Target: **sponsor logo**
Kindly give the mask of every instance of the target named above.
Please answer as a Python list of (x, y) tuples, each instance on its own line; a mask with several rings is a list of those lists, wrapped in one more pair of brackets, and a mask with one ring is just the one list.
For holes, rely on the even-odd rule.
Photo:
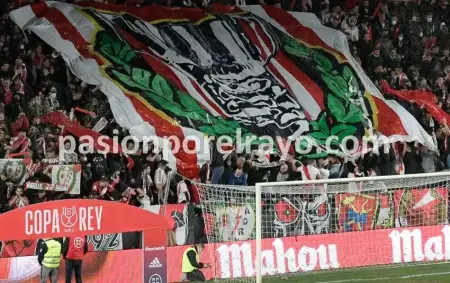
[(163, 283), (162, 277), (160, 275), (156, 274), (152, 275), (149, 279), (148, 283)]
[(433, 261), (450, 260), (450, 226), (444, 226), (440, 231), (439, 235), (435, 235), (432, 237), (423, 237), (421, 229), (418, 228), (410, 230), (394, 230), (389, 234), (392, 244), (392, 262), (397, 263), (423, 261)]
[(156, 251), (165, 250), (166, 247), (164, 246), (160, 246), (162, 247), (145, 247), (145, 250), (146, 252), (151, 251)]
[(82, 248), (84, 244), (84, 239), (80, 237), (76, 237), (73, 242), (74, 246), (77, 248)]
[(163, 267), (163, 266), (159, 260), (158, 257), (155, 257), (151, 263), (150, 263), (148, 267), (151, 268), (159, 268)]
[[(288, 243), (284, 239), (276, 239), (271, 242), (272, 248), (262, 250), (260, 254), (264, 255), (265, 261), (261, 271), (263, 275), (269, 275), (280, 274), (303, 271), (310, 271), (318, 269), (322, 270), (338, 268), (340, 267), (338, 260), (338, 250), (335, 244), (324, 245), (322, 244), (317, 247), (301, 246), (294, 245), (286, 250), (284, 245)], [(221, 270), (222, 278), (250, 277), (255, 276), (256, 272), (254, 265), (254, 251), (252, 245), (248, 242), (243, 242), (229, 245), (223, 244), (216, 250), (219, 255), (219, 262)]]
[(25, 231), (26, 235), (40, 236), (49, 233), (71, 232), (80, 231), (78, 232), (93, 231), (101, 230), (102, 214), (103, 210), (103, 206), (90, 206), (86, 207), (74, 207), (70, 208), (64, 207), (60, 209), (27, 210), (25, 213)]

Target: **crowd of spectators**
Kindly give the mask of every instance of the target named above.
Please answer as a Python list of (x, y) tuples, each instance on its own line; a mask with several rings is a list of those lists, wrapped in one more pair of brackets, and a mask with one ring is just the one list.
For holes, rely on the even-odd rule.
[[(192, 182), (176, 174), (170, 174), (170, 169), (160, 153), (144, 155), (139, 152), (128, 157), (134, 162), (132, 167), (124, 155), (80, 154), (59, 158), (58, 137), (65, 134), (64, 129), (40, 122), (40, 117), (53, 111), (61, 111), (85, 127), (92, 128), (102, 119), (109, 122), (99, 133), (106, 135), (127, 135), (126, 131), (115, 122), (105, 95), (96, 88), (85, 84), (71, 74), (60, 55), (34, 35), (20, 30), (8, 17), (8, 11), (18, 5), (16, 1), (1, 1), (0, 36), (0, 158), (7, 158), (11, 154), (26, 151), (34, 162), (59, 159), (59, 163), (82, 165), (81, 192), (78, 197), (60, 192), (24, 190), (23, 186), (15, 186), (10, 183), (4, 172), (0, 175), (0, 204), (3, 211), (47, 200), (76, 197), (103, 199), (128, 203), (146, 208), (153, 204), (161, 204), (167, 196), (169, 203), (184, 203), (195, 199)], [(346, 34), (353, 54), (367, 73), (377, 84), (383, 79), (395, 90), (419, 89), (434, 92), (441, 108), (450, 112), (450, 98), (448, 94), (448, 77), (450, 70), (448, 1), (352, 1), (319, 1), (295, 0), (291, 1), (270, 1), (265, 3), (291, 10), (315, 13), (324, 25), (340, 30)], [(293, 154), (283, 158), (261, 154), (256, 150), (248, 153), (231, 152), (225, 156), (213, 148), (211, 161), (203, 166), (200, 175), (202, 183), (234, 185), (253, 185), (257, 182), (338, 178), (357, 176), (408, 174), (439, 171), (449, 167), (447, 139), (448, 128), (441, 126), (420, 105), (404, 104), (428, 132), (436, 137), (439, 153), (434, 152), (417, 143), (398, 143), (387, 149), (373, 150), (361, 158), (349, 161), (334, 155), (326, 158), (297, 160)], [(210, 1), (184, 1), (158, 4), (195, 7), (204, 7)], [(29, 180), (46, 183), (51, 182), (49, 170), (42, 170), (32, 175)], [(225, 0), (224, 4), (260, 4), (259, 0), (235, 3)], [(145, 5), (149, 1), (136, 1), (133, 5)], [(22, 5), (34, 1), (22, 1)]]

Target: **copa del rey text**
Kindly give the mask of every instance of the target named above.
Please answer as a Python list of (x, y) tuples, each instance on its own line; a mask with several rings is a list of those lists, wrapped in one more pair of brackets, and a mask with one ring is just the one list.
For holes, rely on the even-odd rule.
[(48, 233), (72, 232), (77, 231), (81, 232), (86, 231), (95, 231), (101, 229), (101, 223), (103, 208), (102, 206), (88, 206), (86, 207), (74, 207), (69, 209), (65, 208), (61, 209), (53, 209), (31, 210), (25, 212), (25, 231), (26, 235), (43, 235)]

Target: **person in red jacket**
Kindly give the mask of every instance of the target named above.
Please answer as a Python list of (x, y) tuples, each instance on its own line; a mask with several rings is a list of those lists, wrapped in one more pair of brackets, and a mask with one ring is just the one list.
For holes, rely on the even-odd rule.
[(10, 124), (11, 131), (11, 135), (14, 137), (18, 136), (21, 133), (26, 133), (30, 126), (28, 118), (22, 110), (19, 111), (21, 111), (16, 121)]
[(66, 261), (66, 283), (72, 283), (72, 274), (75, 273), (76, 283), (82, 283), (82, 275), (81, 271), (82, 267), (82, 261), (84, 256), (88, 250), (87, 237), (77, 237), (73, 238), (65, 238), (63, 245), (62, 252), (63, 256)]

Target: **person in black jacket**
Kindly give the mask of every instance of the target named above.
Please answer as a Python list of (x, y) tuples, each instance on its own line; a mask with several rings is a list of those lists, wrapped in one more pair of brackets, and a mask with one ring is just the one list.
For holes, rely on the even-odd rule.
[(210, 145), (211, 147), (211, 161), (210, 165), (211, 175), (211, 179), (209, 180), (211, 184), (220, 184), (220, 181), (224, 172), (224, 162), (223, 155), (219, 149), (217, 147), (217, 141), (213, 140)]
[(206, 264), (199, 261), (200, 255), (204, 249), (204, 244), (200, 243), (186, 249), (183, 255), (182, 262), (182, 268), (183, 276), (181, 281), (187, 280), (190, 281), (206, 281), (204, 274), (199, 269), (206, 268), (210, 268), (211, 266), (210, 264)]

